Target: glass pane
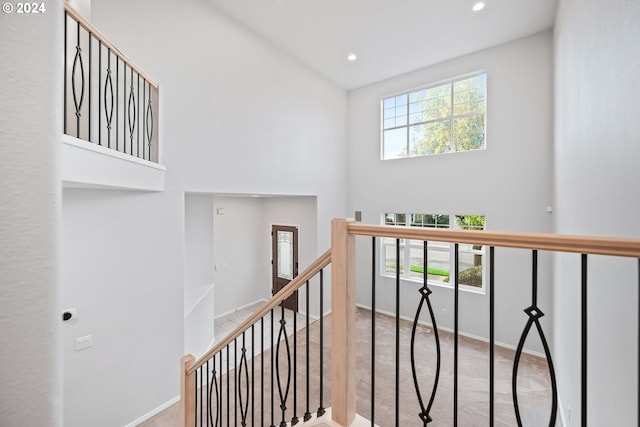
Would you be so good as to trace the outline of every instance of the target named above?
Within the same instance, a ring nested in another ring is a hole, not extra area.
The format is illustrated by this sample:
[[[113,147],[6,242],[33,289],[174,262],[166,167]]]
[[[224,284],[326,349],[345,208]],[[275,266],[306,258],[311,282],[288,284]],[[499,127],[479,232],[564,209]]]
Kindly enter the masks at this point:
[[[450,142],[451,138],[450,131],[450,120],[444,120],[420,125],[415,125],[410,127],[409,153],[413,156],[418,156],[434,154],[445,153],[450,151]]]
[[[454,83],[454,114],[481,113],[485,111],[485,100],[486,96],[485,83],[485,74],[462,80]]]
[[[459,269],[458,278],[459,284],[464,285],[481,288],[482,286],[482,255],[478,255],[464,254],[466,256],[463,261],[463,254],[462,254],[460,254],[459,263]]]
[[[385,239],[384,245],[385,257],[385,273],[393,275],[397,274],[396,273],[396,244],[395,239]],[[405,248],[401,243],[400,252],[400,275],[403,276],[404,274],[404,254]]]
[[[392,130],[384,131],[383,152],[383,159],[387,159],[402,158],[407,156],[407,128],[401,128]]]
[[[428,253],[428,280],[436,282],[445,283],[449,283],[450,267],[450,257],[449,244],[442,242],[432,242],[439,247],[443,247],[443,250],[434,249],[430,241]]]
[[[451,84],[446,84],[446,85],[435,87],[427,90],[423,105],[424,113],[424,121],[433,120],[449,116],[451,113]]]
[[[465,151],[476,150],[485,148],[485,123],[484,114],[478,114],[454,119],[454,139],[455,151]]]
[[[282,279],[293,280],[294,267],[293,262],[294,262],[293,249],[293,232],[277,230],[277,257],[278,261],[277,266],[277,276]]]

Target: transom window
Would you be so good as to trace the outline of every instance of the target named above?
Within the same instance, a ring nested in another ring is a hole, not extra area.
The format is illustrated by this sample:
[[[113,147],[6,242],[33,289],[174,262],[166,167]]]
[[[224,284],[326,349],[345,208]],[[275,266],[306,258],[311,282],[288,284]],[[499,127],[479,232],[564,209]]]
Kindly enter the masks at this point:
[[[389,97],[382,100],[382,159],[393,159],[484,149],[485,143],[486,76],[484,73],[434,86]]]
[[[473,215],[428,214],[406,213],[384,213],[383,218],[384,224],[397,226],[485,230],[485,217]],[[427,271],[429,284],[448,286],[453,286],[452,276],[454,271],[455,263],[454,245],[446,242],[429,241],[427,245]],[[484,289],[484,265],[485,253],[484,246],[460,243],[458,247],[458,281],[460,285],[478,289]],[[425,267],[424,258],[424,245],[422,241],[405,239],[400,239],[400,261],[399,272],[402,279],[422,282]],[[397,264],[396,259],[396,238],[382,238],[382,254],[383,260],[382,274],[395,277]]]

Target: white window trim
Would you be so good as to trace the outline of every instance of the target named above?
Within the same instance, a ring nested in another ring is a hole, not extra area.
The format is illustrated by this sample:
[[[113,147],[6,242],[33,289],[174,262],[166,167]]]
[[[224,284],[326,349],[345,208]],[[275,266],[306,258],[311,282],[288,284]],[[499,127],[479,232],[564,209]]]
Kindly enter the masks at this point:
[[[383,96],[380,101],[380,160],[397,160],[409,158],[426,157],[467,152],[485,150],[487,145],[486,136],[487,108],[487,89],[488,85],[487,81],[486,70],[479,70],[452,78],[443,80],[424,86],[420,86],[400,92]],[[451,135],[450,144],[450,148],[454,148],[454,121],[457,118],[479,115],[479,113],[454,114],[454,104],[453,100],[454,96],[453,85],[456,82],[477,76],[485,74],[485,98],[484,113],[485,121],[484,125],[485,141],[484,147],[480,149],[457,151],[453,150],[442,153],[422,155],[408,155],[410,135],[409,128],[413,126],[439,122],[446,119],[434,119],[409,124],[409,95],[414,92],[431,89],[440,86],[451,84],[451,114],[446,117],[450,120]],[[388,128],[384,128],[384,100],[395,97],[407,94],[407,124],[402,126],[396,126]],[[407,156],[401,157],[385,158],[385,140],[384,135],[385,131],[401,129],[407,128]]]

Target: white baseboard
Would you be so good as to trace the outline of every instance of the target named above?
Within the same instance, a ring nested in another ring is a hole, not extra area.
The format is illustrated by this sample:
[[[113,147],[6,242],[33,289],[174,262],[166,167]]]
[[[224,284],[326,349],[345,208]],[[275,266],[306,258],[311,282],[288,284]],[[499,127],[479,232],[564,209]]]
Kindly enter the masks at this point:
[[[258,303],[263,303],[267,301],[268,300],[263,298],[252,302],[233,309],[229,311],[219,314],[214,317],[214,321],[219,318],[225,316],[232,314],[238,311]]]
[[[171,406],[176,403],[180,401],[180,396],[178,395],[172,399],[156,408],[128,424],[123,427],[134,427],[143,422],[149,419],[155,415],[163,411]]]

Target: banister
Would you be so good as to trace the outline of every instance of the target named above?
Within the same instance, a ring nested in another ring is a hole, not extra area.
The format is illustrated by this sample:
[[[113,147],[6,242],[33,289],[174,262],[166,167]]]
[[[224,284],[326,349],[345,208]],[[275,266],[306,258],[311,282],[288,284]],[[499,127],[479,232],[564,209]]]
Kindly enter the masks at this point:
[[[190,375],[215,355],[241,335],[241,333],[249,328],[291,295],[309,280],[313,278],[317,273],[331,262],[331,251],[329,249],[317,259],[307,268],[284,287],[258,310],[237,327],[226,337],[201,357],[187,369],[186,374]]]
[[[70,5],[68,1],[64,1],[64,6],[66,13],[82,26],[86,30],[94,36],[95,38],[100,40],[104,46],[110,49],[112,53],[116,55],[139,75],[144,78],[146,82],[150,84],[154,89],[158,90],[160,86],[156,83],[128,58],[95,27],[88,21],[84,18]]]
[[[640,239],[562,235],[539,233],[496,232],[480,230],[464,230],[436,229],[417,227],[406,227],[382,225],[365,224],[354,222],[348,222],[348,233],[354,235],[399,238],[473,244],[492,246],[565,252],[640,258]]]

